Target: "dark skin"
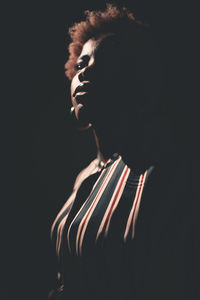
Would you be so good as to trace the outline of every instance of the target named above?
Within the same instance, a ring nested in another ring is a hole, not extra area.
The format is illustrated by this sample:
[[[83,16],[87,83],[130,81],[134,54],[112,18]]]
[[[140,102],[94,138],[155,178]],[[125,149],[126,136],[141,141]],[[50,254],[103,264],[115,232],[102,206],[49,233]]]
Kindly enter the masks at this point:
[[[127,50],[129,48],[123,45],[114,34],[108,33],[95,38],[88,40],[84,45],[76,64],[77,72],[73,78],[71,84],[71,96],[76,118],[88,124],[86,127],[92,127],[97,147],[98,153],[104,163],[113,153],[117,152],[122,155],[127,164],[135,167],[139,170],[148,167],[152,164],[150,152],[152,153],[152,145],[155,145],[154,122],[149,123],[149,134],[147,134],[149,140],[147,143],[144,131],[146,130],[143,125],[144,118],[154,119],[154,116],[140,112],[140,106],[142,102],[142,96],[138,87],[136,67],[134,69],[134,60],[137,61]]]

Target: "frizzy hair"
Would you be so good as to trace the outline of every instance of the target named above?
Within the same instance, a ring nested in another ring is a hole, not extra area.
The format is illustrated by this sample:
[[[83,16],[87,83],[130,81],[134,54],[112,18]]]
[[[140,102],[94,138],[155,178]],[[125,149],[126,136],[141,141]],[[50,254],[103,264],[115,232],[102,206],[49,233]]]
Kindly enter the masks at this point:
[[[70,81],[76,73],[75,66],[77,59],[81,52],[83,46],[85,42],[91,38],[95,38],[102,34],[110,32],[112,33],[127,32],[129,31],[133,24],[138,25],[142,25],[141,21],[136,21],[136,20],[132,12],[129,12],[127,8],[119,8],[112,4],[107,4],[105,11],[91,11],[87,10],[84,12],[85,16],[85,20],[75,24],[69,28],[69,35],[71,39],[71,43],[69,45],[69,58],[65,65],[65,73]]]

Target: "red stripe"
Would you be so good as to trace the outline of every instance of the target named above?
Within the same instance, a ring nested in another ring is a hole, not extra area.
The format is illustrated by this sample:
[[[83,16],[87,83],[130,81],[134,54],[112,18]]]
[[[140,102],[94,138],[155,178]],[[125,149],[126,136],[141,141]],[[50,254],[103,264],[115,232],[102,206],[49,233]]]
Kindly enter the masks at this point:
[[[114,199],[112,204],[110,208],[110,210],[108,214],[104,224],[104,227],[103,230],[106,226],[108,221],[111,214],[112,210],[117,198],[119,193],[125,177],[128,171],[128,167],[125,168],[127,168],[124,174],[119,186]]]
[[[98,196],[106,183],[107,182],[112,171],[115,166],[116,165],[113,165],[103,184],[101,187],[101,188],[93,201],[93,202],[86,216],[85,215],[85,220],[83,221],[79,236],[79,241],[80,239],[84,225],[87,219],[89,214],[93,207],[97,198],[98,198]]]

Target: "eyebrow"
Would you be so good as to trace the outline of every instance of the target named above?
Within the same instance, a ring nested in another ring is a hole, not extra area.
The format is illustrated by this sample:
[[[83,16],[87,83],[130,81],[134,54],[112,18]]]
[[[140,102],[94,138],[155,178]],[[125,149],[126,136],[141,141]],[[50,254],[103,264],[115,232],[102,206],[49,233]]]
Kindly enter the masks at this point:
[[[80,57],[79,56],[78,60],[82,60],[85,61],[89,60],[89,55],[84,55]]]

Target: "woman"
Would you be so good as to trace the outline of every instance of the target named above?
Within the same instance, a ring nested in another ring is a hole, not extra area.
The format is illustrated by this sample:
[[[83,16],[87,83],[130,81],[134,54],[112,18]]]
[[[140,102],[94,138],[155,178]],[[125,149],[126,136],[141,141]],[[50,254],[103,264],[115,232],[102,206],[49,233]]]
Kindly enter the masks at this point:
[[[172,122],[161,98],[162,75],[157,50],[148,28],[134,18],[133,14],[126,9],[119,9],[112,5],[108,5],[106,11],[86,11],[86,20],[74,25],[70,30],[72,42],[69,47],[70,56],[66,66],[66,74],[71,81],[72,113],[76,119],[79,127],[92,130],[97,148],[97,158],[78,175],[71,195],[57,216],[52,227],[52,234],[59,260],[58,289],[51,295],[57,299],[113,299],[182,299],[186,294],[184,287],[184,274],[180,272],[184,255],[173,252],[176,233],[173,229],[179,207],[179,200],[186,192],[178,188],[187,180],[187,176],[181,177],[181,158],[177,159],[175,139],[171,133]],[[176,228],[181,228],[183,222],[178,219]],[[169,207],[169,198],[174,207]],[[175,213],[169,214],[171,210]]]

